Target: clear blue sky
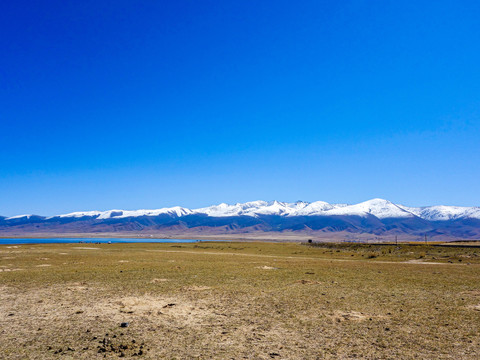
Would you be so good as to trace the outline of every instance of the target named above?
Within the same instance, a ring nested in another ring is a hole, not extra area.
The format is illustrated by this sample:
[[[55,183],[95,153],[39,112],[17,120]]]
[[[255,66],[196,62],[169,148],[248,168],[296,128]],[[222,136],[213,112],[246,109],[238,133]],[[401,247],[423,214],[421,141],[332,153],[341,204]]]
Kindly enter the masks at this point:
[[[0,14],[0,214],[7,216],[25,213],[50,215],[79,210],[133,209],[172,206],[199,207],[221,202],[233,203],[259,199],[291,201],[300,200],[357,203],[377,196],[408,205],[480,205],[480,2],[476,1],[150,1],[16,1],[2,1]]]

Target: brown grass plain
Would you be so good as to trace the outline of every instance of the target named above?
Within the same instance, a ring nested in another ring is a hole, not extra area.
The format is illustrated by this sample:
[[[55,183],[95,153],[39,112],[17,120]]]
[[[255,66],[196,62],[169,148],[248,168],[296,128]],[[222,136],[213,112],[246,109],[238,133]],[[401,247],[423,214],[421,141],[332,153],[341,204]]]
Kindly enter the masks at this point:
[[[0,245],[0,359],[111,359],[121,357],[151,359],[345,359],[355,358],[376,359],[479,359],[480,353],[480,249],[410,245],[389,245],[327,244],[308,246],[296,243],[234,242],[204,242],[187,244],[74,244]]]

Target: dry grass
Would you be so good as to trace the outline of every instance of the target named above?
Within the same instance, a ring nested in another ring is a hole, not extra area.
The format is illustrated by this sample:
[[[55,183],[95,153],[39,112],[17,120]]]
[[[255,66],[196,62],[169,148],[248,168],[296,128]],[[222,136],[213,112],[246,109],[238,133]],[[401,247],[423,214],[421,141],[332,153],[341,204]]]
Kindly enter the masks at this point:
[[[370,358],[477,359],[480,355],[480,267],[476,249],[416,247],[412,246],[371,248],[352,245],[329,245],[325,247],[313,247],[295,244],[247,243],[203,243],[199,244],[105,244],[92,246],[57,244],[42,245],[0,246],[0,359],[42,359],[46,358],[85,359],[129,357],[179,359],[277,359]],[[129,322],[129,327],[120,327],[121,322]]]

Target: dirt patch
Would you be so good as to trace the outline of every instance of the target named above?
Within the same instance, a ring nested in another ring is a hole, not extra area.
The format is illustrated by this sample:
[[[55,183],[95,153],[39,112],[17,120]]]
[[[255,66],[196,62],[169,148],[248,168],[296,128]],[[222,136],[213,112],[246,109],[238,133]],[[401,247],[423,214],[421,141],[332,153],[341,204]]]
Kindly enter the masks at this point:
[[[10,268],[0,267],[0,272],[4,272],[17,271],[21,271],[25,269],[20,268]]]
[[[301,279],[303,280],[299,280],[295,283],[299,284],[308,285],[322,284],[320,283],[322,282],[310,280]]]
[[[132,313],[152,315],[153,314],[160,314],[166,302],[159,299],[150,297],[143,296],[145,297],[127,297],[116,301],[114,305],[114,309],[117,308],[119,312],[124,313]]]
[[[36,265],[36,267],[49,267],[53,265],[50,264],[38,264],[40,265]]]
[[[363,321],[368,319],[372,319],[372,316],[365,314],[361,312],[353,311],[338,311],[334,313],[332,317],[338,322],[347,321]]]
[[[66,287],[67,291],[82,292],[84,292],[88,290],[89,288],[87,285],[87,283],[74,283],[70,284]]]
[[[276,270],[279,268],[275,267],[268,266],[264,265],[266,266],[260,266],[255,268],[266,270]]]
[[[123,322],[134,322],[143,319],[147,316],[152,322],[179,326],[194,325],[202,323],[206,317],[211,316],[212,312],[200,304],[178,297],[159,297],[146,295],[144,296],[129,296],[98,303],[87,309],[82,309],[85,313],[85,315],[94,317],[100,313],[115,321],[119,324]]]
[[[463,293],[461,294],[468,295],[476,297],[480,297],[480,290],[478,289],[471,289],[473,290],[469,290],[462,292]]]
[[[161,283],[169,281],[169,279],[161,278],[155,278],[153,279],[149,282],[154,284],[158,283]]]
[[[73,247],[73,249],[77,249],[92,250],[98,250],[101,248],[89,247]]]
[[[445,265],[445,263],[435,262],[430,262],[419,259],[411,259],[413,260],[408,260],[403,262],[406,263],[421,264],[432,265]]]
[[[207,286],[189,286],[191,287],[187,287],[186,290],[197,291],[203,291],[211,289],[211,287]]]

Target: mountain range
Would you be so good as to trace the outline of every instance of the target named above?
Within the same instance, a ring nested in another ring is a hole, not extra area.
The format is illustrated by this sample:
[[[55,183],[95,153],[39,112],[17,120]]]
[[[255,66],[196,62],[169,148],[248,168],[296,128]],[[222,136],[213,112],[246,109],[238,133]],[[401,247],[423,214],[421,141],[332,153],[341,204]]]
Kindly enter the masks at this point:
[[[358,239],[374,239],[398,237],[409,240],[422,239],[426,236],[440,240],[467,239],[480,239],[480,207],[437,206],[411,207],[395,204],[385,199],[373,199],[356,204],[331,204],[323,201],[309,202],[299,201],[292,203],[273,201],[255,201],[230,205],[224,203],[203,208],[191,209],[178,206],[153,210],[120,210],[76,212],[48,217],[36,215],[22,215],[10,217],[0,217],[0,236],[13,236],[51,234],[122,234],[154,236],[201,236],[249,238],[291,238]]]

